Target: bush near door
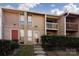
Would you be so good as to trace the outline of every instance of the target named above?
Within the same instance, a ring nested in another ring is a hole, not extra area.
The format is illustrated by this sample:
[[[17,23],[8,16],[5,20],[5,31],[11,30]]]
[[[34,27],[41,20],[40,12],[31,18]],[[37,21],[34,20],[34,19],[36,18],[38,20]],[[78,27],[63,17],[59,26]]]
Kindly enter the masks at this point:
[[[10,40],[2,40],[4,39],[0,40],[0,55],[4,56],[5,55],[9,55],[10,53],[11,52],[15,50],[13,49],[19,48],[19,44],[17,42]]]

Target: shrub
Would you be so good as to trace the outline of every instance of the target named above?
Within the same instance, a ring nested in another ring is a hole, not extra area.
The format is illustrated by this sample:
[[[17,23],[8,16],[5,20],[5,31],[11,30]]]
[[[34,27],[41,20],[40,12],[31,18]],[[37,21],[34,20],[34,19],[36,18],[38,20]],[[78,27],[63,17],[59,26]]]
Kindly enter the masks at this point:
[[[0,40],[0,55],[7,55],[12,51],[17,48],[19,48],[19,44],[17,42],[10,40]]]
[[[42,38],[42,44],[44,48],[46,48],[51,49],[55,47],[58,48],[79,48],[79,38],[77,37],[73,37],[61,36],[56,36],[52,35],[48,36],[49,35],[43,35]]]

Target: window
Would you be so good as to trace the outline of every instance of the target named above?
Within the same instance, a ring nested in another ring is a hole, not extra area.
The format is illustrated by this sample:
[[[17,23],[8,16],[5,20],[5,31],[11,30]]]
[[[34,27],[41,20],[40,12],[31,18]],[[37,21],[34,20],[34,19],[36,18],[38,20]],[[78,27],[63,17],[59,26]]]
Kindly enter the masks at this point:
[[[24,37],[24,30],[22,28],[20,31],[20,36],[23,37]]]
[[[24,21],[24,15],[20,15],[20,24],[24,24],[25,19]]]
[[[21,29],[20,32],[20,44],[24,44],[24,29]]]
[[[32,24],[32,17],[30,16],[28,16],[28,25],[31,26]]]
[[[28,22],[32,22],[32,20],[31,16],[28,16]]]
[[[32,37],[28,37],[28,41],[32,41]]]
[[[28,30],[28,41],[32,41],[32,30]]]

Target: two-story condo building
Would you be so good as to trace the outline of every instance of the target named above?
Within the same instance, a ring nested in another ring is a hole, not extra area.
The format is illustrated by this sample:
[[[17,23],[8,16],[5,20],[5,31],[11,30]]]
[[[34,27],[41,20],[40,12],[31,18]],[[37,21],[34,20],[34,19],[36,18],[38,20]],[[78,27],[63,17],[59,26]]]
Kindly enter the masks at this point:
[[[42,13],[32,12],[19,10],[9,9],[1,8],[0,11],[0,39],[11,40],[17,41],[19,44],[25,44],[29,43],[33,44],[37,44],[37,39],[39,39],[39,43],[41,43],[41,36],[44,35],[57,35],[72,36],[79,37],[79,14],[68,13],[70,14],[66,17],[64,17],[68,14],[66,13],[65,13],[59,16],[56,16]]]

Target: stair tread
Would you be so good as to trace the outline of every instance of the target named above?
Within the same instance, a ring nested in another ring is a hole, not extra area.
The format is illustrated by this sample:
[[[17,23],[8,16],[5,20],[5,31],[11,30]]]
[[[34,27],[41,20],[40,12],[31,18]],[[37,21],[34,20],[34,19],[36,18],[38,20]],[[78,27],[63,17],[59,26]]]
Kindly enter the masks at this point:
[[[44,51],[36,51],[33,53],[47,53]]]

